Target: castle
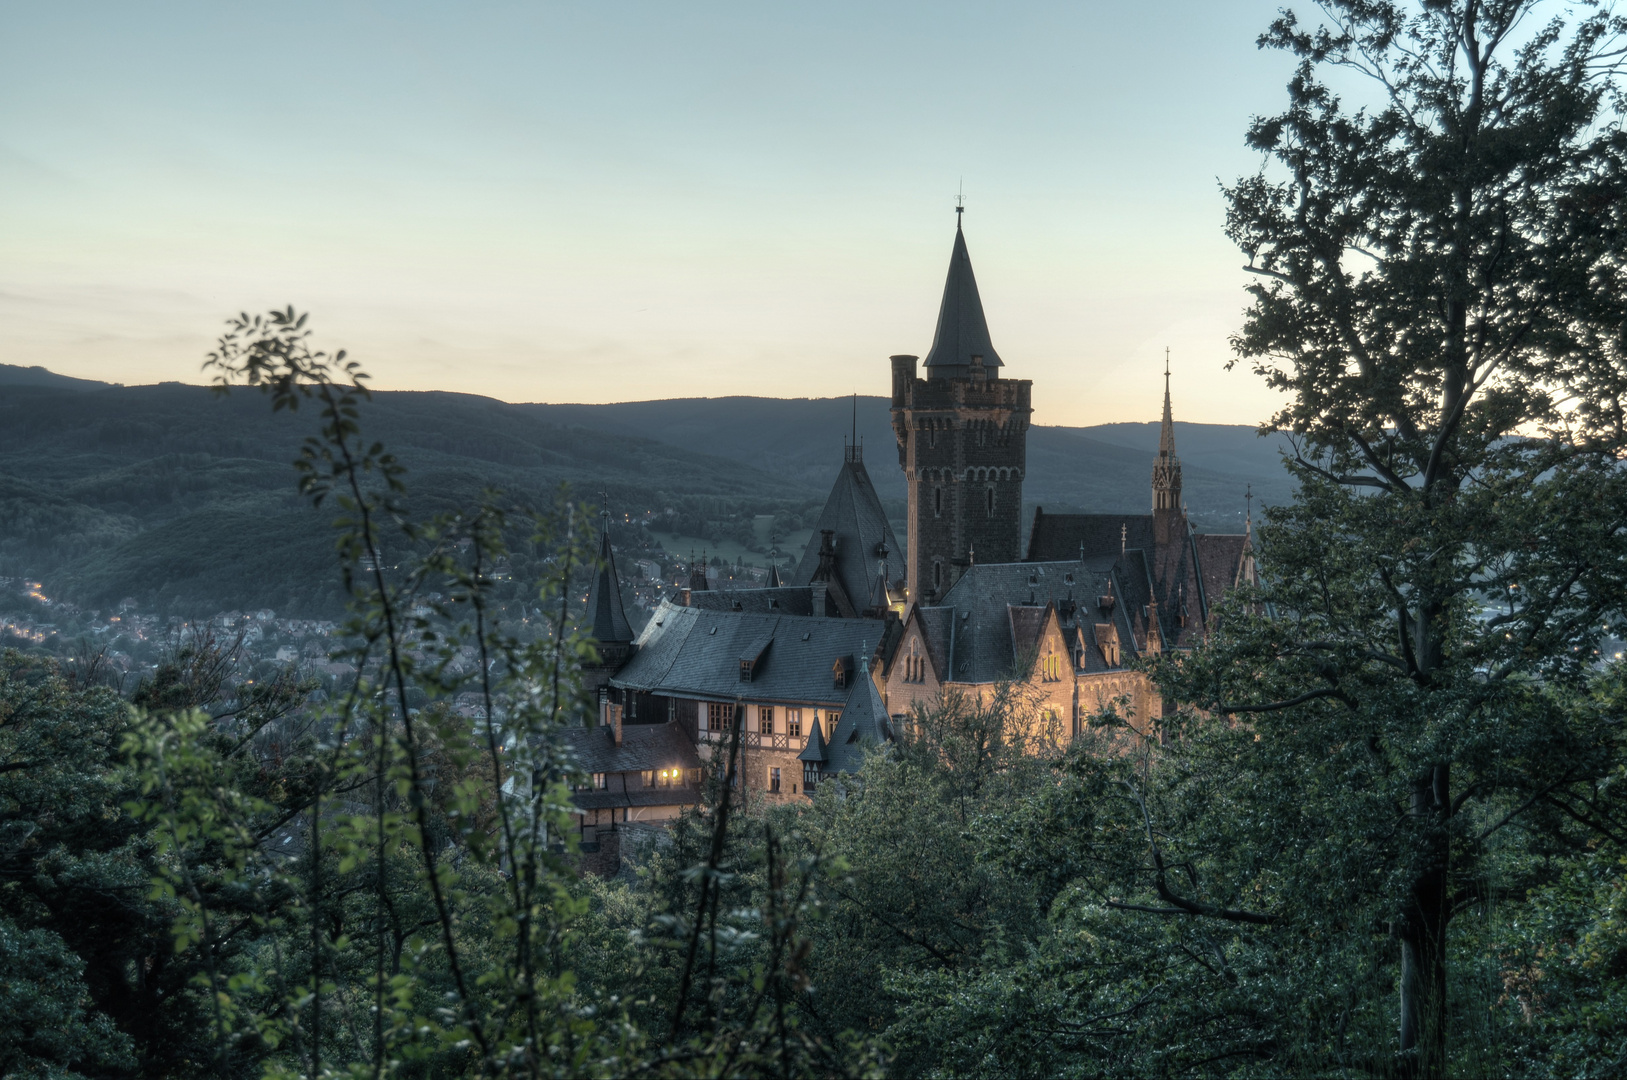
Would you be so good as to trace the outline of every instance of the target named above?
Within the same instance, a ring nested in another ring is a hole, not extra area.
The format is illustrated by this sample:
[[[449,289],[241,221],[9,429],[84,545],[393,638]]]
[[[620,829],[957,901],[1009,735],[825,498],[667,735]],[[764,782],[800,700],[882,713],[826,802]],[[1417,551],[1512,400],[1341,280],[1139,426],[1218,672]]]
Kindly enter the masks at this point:
[[[1065,741],[1111,705],[1141,729],[1162,715],[1163,702],[1148,678],[1130,667],[1135,658],[1200,643],[1221,595],[1254,575],[1249,534],[1199,534],[1190,526],[1182,498],[1167,366],[1159,451],[1152,464],[1149,514],[1046,514],[1036,507],[1025,534],[1022,495],[1033,382],[1002,377],[1003,362],[993,346],[959,218],[934,339],[923,364],[916,355],[891,356],[891,421],[907,486],[907,536],[902,548],[888,522],[858,446],[849,446],[807,549],[787,581],[773,573],[763,589],[711,590],[703,574],[661,603],[636,639],[624,613],[607,529],[585,616],[600,649],[600,664],[587,673],[600,697],[600,726],[568,733],[574,750],[593,782],[575,796],[583,842],[592,850],[621,823],[666,820],[697,801],[701,768],[726,746],[739,711],[744,786],[770,799],[804,799],[829,777],[858,768],[865,749],[897,738],[917,706],[931,706],[946,690],[982,698],[1001,680],[1021,682],[1052,733]]]

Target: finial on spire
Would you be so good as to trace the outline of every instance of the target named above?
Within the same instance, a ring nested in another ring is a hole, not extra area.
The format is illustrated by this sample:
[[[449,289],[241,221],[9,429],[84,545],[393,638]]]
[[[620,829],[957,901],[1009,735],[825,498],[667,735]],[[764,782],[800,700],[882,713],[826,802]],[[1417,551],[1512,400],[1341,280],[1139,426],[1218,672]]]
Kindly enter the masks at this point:
[[[1246,485],[1245,499],[1246,505],[1246,520],[1245,518],[1246,532],[1250,529],[1252,517],[1252,483]]]
[[[1170,386],[1170,350],[1166,346],[1165,388],[1159,448],[1153,471],[1153,507],[1155,511],[1164,510],[1174,511],[1181,509],[1181,475],[1180,464],[1175,452],[1175,445]]]
[[[960,225],[964,211],[963,177],[957,192],[957,200],[955,208],[957,216],[957,232],[960,228]]]

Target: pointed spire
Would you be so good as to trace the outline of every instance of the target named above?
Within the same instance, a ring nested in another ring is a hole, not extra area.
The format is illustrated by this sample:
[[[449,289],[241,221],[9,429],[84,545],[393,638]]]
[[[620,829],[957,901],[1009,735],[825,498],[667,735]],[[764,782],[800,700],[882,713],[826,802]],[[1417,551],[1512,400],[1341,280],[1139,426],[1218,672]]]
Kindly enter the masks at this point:
[[[607,509],[601,512],[602,520],[598,567],[590,588],[586,613],[593,638],[601,644],[630,644],[635,637],[625,613],[620,592],[620,585],[610,541],[610,517]]]
[[[1160,458],[1174,458],[1175,452],[1170,383],[1169,348],[1166,347],[1165,388],[1163,402],[1162,424],[1160,442]]]
[[[780,573],[780,555],[777,545],[778,537],[775,533],[771,538],[771,548],[769,554],[769,570],[765,584],[766,588],[778,588],[783,586],[783,580]]]
[[[798,756],[799,760],[817,766],[825,763],[829,760],[825,740],[822,729],[823,725],[821,720],[816,718],[809,733],[805,746]]]
[[[1004,365],[993,347],[959,218],[961,208],[957,208],[957,229],[933,343],[925,360],[929,376],[956,376],[969,374],[975,357],[980,357],[984,369],[993,375],[993,370]],[[930,370],[935,367],[941,369],[935,373]]]
[[[1166,347],[1165,389],[1159,451],[1154,465],[1152,481],[1154,511],[1173,511],[1181,509],[1181,468],[1179,459],[1175,452],[1173,420],[1170,387],[1169,351]]]

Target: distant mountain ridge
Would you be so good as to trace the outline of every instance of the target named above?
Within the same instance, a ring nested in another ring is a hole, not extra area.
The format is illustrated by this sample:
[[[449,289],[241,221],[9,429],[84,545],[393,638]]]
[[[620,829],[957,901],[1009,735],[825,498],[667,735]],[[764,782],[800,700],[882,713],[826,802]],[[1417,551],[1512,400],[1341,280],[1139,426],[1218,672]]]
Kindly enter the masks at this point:
[[[295,495],[291,462],[315,417],[272,413],[261,394],[242,390],[223,397],[204,387],[173,383],[129,387],[57,376],[43,368],[0,367],[0,575],[51,575],[69,597],[94,606],[129,596],[162,610],[273,607],[281,611],[331,610],[336,603],[328,512],[314,512]],[[811,514],[823,500],[840,466],[842,444],[856,432],[866,449],[867,467],[897,527],[902,527],[904,490],[886,398],[786,399],[731,397],[596,405],[514,404],[456,392],[377,392],[361,416],[365,437],[384,441],[406,465],[414,504],[429,511],[465,501],[484,487],[499,487],[533,502],[546,501],[561,481],[628,514],[679,514],[667,531],[748,529],[755,514]],[[1146,510],[1156,425],[1120,424],[1088,428],[1035,427],[1030,430],[1025,517],[1039,504],[1051,512]],[[1292,494],[1273,442],[1242,426],[1176,424],[1188,502],[1198,526],[1215,532],[1241,528],[1244,488],[1271,502]]]
[[[856,434],[864,446],[867,468],[882,497],[903,500],[906,488],[899,467],[888,398],[862,395],[856,398],[782,399],[751,397],[695,398],[609,404],[532,404],[518,406],[560,423],[654,439],[676,446],[704,446],[708,453],[755,466],[773,474],[815,486],[828,486],[840,461],[841,447]],[[1037,426],[1030,428],[1024,502],[1057,511],[1133,512],[1150,508],[1150,473],[1160,434],[1157,421],[1077,427]],[[1281,438],[1261,438],[1253,425],[1192,424],[1176,421],[1176,446],[1183,463],[1184,491],[1194,517],[1212,530],[1241,525],[1245,490],[1252,486],[1255,499],[1274,504],[1292,498],[1292,482],[1280,463]]]
[[[95,380],[87,380],[58,374],[40,366],[24,366],[0,364],[0,386],[41,386],[68,389],[97,389],[119,384],[110,384]]]

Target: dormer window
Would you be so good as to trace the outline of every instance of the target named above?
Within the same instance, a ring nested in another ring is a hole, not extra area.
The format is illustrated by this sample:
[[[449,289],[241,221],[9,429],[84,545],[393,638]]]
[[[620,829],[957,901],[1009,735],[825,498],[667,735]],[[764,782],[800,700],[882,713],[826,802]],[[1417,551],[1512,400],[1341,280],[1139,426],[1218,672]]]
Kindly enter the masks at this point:
[[[772,643],[771,634],[764,634],[753,640],[739,656],[739,682],[750,683],[765,661],[766,655]]]
[[[851,658],[844,656],[837,659],[833,664],[832,670],[833,684],[836,689],[844,689],[848,686],[848,682],[852,667]]]

